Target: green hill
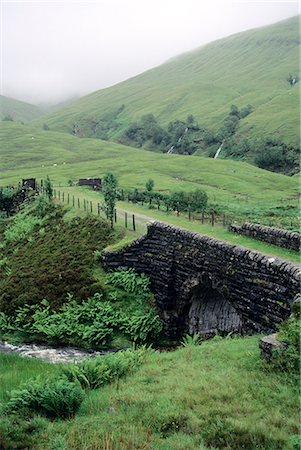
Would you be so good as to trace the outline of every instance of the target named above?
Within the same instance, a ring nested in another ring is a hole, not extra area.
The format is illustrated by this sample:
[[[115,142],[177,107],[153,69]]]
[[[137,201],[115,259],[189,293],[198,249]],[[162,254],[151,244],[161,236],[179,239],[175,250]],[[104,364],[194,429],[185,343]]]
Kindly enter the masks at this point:
[[[297,178],[274,173],[254,167],[247,163],[235,161],[214,159],[194,156],[170,155],[151,152],[97,139],[80,139],[65,133],[50,131],[37,131],[34,127],[8,122],[0,122],[0,139],[3,144],[0,151],[1,166],[0,173],[0,186],[18,182],[22,178],[30,177],[45,178],[48,174],[56,185],[66,186],[69,179],[77,180],[81,177],[95,177],[104,175],[107,171],[111,171],[118,176],[120,186],[124,188],[144,188],[146,181],[151,177],[155,182],[155,189],[163,191],[193,190],[199,188],[206,190],[210,202],[225,211],[230,211],[234,213],[248,212],[253,214],[257,211],[259,215],[297,214],[298,189],[299,185]],[[277,208],[274,212],[269,208]]]
[[[45,113],[40,110],[37,106],[10,98],[4,96],[0,96],[0,120],[4,120],[2,119],[17,121],[28,122],[41,116]]]
[[[143,115],[154,114],[160,124],[164,126],[174,119],[186,120],[187,115],[192,114],[200,125],[218,130],[233,104],[241,108],[249,104],[253,106],[253,112],[239,122],[238,136],[252,137],[272,135],[287,144],[294,146],[299,145],[299,107],[298,84],[292,86],[287,80],[289,73],[298,78],[299,68],[299,21],[297,16],[287,20],[268,26],[243,32],[217,41],[175,58],[158,67],[109,88],[98,91],[84,97],[59,111],[43,119],[51,129],[70,132],[82,137],[100,137],[104,129],[108,138],[117,140],[133,121],[140,120]]]

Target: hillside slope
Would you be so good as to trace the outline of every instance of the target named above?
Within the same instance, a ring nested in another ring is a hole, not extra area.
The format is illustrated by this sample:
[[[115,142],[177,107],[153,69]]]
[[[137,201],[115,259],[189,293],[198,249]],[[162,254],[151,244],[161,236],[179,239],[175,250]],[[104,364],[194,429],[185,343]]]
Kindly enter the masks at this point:
[[[38,117],[42,116],[45,113],[35,105],[27,103],[11,98],[3,96],[0,96],[0,121],[9,116],[13,121],[17,121],[28,122]]]
[[[155,189],[162,191],[189,191],[199,188],[205,189],[211,202],[219,206],[224,210],[235,211],[242,208],[247,211],[261,210],[266,212],[271,207],[296,209],[298,196],[298,179],[266,171],[242,162],[227,160],[219,160],[194,156],[160,154],[97,139],[80,139],[61,132],[47,131],[36,131],[33,127],[9,122],[1,122],[0,127],[0,139],[3,144],[0,150],[0,184],[17,183],[20,179],[33,176],[39,179],[49,175],[55,184],[66,186],[70,178],[76,181],[82,177],[93,177],[102,176],[110,170],[118,177],[120,186],[124,188],[144,188],[146,181],[151,177],[155,182]]]
[[[287,80],[289,74],[299,76],[299,21],[297,16],[276,24],[240,33],[214,42],[171,60],[160,66],[112,87],[95,92],[77,101],[44,119],[51,129],[65,131],[87,137],[97,136],[97,128],[105,123],[109,125],[108,138],[117,139],[131,122],[140,119],[143,115],[153,113],[162,126],[176,119],[186,119],[188,114],[193,114],[200,124],[218,130],[231,105],[236,104],[239,108],[251,104],[255,110],[240,122],[239,133],[249,136],[265,136],[271,133],[290,145],[299,145],[299,127],[298,114],[299,108],[298,85],[291,86]],[[43,121],[36,122],[41,126]]]

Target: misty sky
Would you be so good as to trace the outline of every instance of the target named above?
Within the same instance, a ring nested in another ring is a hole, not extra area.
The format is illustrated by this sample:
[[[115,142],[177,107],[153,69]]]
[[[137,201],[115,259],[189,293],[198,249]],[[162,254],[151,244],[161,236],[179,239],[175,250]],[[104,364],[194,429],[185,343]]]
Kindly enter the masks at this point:
[[[270,1],[258,0],[254,1],[200,0],[109,0],[87,1],[46,1],[1,0],[1,94],[32,103],[48,102],[53,103],[84,94],[109,86],[160,64],[172,57],[214,40],[237,32],[275,22],[299,14],[299,0]]]

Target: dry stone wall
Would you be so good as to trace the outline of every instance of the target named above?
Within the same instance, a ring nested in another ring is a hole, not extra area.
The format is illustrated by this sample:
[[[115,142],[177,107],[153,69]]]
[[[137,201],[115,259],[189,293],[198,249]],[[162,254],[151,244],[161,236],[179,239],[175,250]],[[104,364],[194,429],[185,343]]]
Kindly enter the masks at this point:
[[[299,251],[300,247],[301,237],[300,233],[261,225],[252,223],[244,223],[242,226],[233,224],[229,226],[229,231],[241,234],[247,236],[279,246],[285,248],[294,250]]]
[[[210,336],[217,331],[223,334],[234,332],[249,334],[256,332],[270,333],[276,330],[278,325],[291,314],[291,306],[298,291],[301,272],[300,266],[215,239],[161,223],[154,223],[148,226],[147,234],[120,251],[103,253],[102,264],[108,270],[113,270],[119,267],[134,267],[138,273],[145,273],[150,279],[160,313],[165,325],[165,329],[169,338],[177,338],[187,332],[198,332],[206,336]]]

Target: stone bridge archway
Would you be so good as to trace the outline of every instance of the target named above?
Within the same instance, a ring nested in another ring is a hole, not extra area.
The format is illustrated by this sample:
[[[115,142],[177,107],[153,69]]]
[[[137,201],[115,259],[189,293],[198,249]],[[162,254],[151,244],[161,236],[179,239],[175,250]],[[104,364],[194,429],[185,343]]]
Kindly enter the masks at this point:
[[[176,227],[161,223],[153,223],[148,226],[147,234],[138,239],[128,246],[117,252],[106,252],[101,256],[104,268],[113,270],[119,267],[134,267],[138,273],[144,273],[151,279],[151,288],[155,295],[158,308],[165,326],[166,335],[171,339],[178,339],[186,331],[210,334],[215,327],[223,334],[234,331],[246,334],[257,333],[270,333],[275,331],[281,322],[290,316],[292,303],[299,290],[301,274],[300,266],[289,262],[222,241],[204,236]]]
[[[183,305],[179,312],[179,316],[182,317],[183,331],[191,335],[197,333],[206,338],[214,336],[215,334],[226,335],[230,333],[241,333],[243,328],[242,323],[242,318],[239,312],[231,303],[228,291],[224,289],[223,284],[212,274],[208,272],[203,272],[192,275],[184,282],[180,291],[180,301],[179,303]]]

